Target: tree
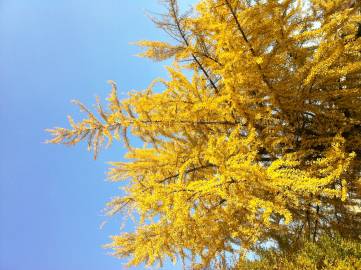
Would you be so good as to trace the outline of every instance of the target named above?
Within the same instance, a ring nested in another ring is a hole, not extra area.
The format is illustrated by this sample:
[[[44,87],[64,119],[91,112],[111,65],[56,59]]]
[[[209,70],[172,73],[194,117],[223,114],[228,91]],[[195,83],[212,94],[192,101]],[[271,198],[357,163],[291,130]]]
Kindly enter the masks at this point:
[[[111,245],[115,256],[131,258],[129,265],[161,263],[167,256],[174,260],[178,257],[195,269],[203,269],[219,263],[237,265],[248,251],[257,249],[260,244],[274,241],[279,250],[287,250],[298,245],[302,239],[317,242],[322,235],[337,235],[359,241],[361,225],[361,179],[361,41],[359,29],[361,1],[329,0],[201,0],[193,12],[181,13],[175,0],[165,0],[167,13],[153,19],[156,24],[174,38],[174,44],[157,41],[142,41],[138,44],[146,49],[142,56],[158,61],[173,57],[174,61],[168,69],[170,80],[155,80],[145,91],[133,93],[127,99],[119,100],[115,83],[111,82],[112,88],[106,110],[97,102],[99,118],[79,102],[78,104],[88,117],[77,123],[69,118],[71,129],[59,128],[49,130],[53,136],[51,143],[75,144],[86,139],[95,156],[108,139],[109,146],[113,139],[122,139],[129,150],[126,156],[130,162],[113,162],[109,172],[109,179],[127,183],[125,196],[114,199],[108,205],[110,215],[124,210],[139,216],[140,220],[134,232],[114,236]],[[142,148],[133,147],[128,138],[128,132],[145,142]]]

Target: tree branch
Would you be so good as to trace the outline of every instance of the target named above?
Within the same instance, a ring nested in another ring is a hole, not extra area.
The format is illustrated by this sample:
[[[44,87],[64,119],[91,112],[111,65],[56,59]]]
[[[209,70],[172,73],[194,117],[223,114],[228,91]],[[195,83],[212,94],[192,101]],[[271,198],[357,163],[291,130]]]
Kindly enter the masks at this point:
[[[241,33],[242,37],[246,43],[253,57],[257,57],[256,53],[250,42],[247,37],[237,17],[236,12],[233,8],[229,1],[230,0],[225,0],[226,5],[230,11],[240,33]],[[262,68],[260,64],[256,63],[256,65],[264,82],[270,90],[274,91],[273,87],[272,86],[264,74]],[[274,97],[276,101],[278,104],[279,106],[280,102],[279,99],[275,93],[274,93]]]
[[[189,42],[182,28],[181,27],[178,15],[176,4],[176,0],[169,0],[171,15],[172,16],[177,27],[178,31],[180,35],[187,47],[191,47],[190,46]],[[209,74],[202,64],[193,52],[191,55],[193,59],[199,67],[206,77],[215,91],[216,94],[220,94],[218,88],[211,78]]]

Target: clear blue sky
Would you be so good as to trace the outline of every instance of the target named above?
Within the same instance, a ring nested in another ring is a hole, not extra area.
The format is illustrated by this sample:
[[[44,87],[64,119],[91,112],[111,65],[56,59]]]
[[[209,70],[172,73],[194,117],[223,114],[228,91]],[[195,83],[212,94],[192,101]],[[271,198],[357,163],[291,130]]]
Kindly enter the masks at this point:
[[[108,236],[119,232],[120,217],[108,219],[102,215],[102,210],[108,200],[119,193],[118,185],[105,182],[106,162],[123,159],[124,150],[119,142],[112,149],[101,153],[95,162],[84,144],[74,147],[47,145],[43,143],[48,137],[44,128],[67,125],[65,116],[70,113],[79,119],[78,109],[68,102],[73,99],[78,99],[89,105],[93,105],[95,95],[105,98],[110,92],[106,80],[115,80],[122,92],[144,89],[154,78],[165,75],[164,64],[134,57],[140,50],[128,43],[142,39],[165,39],[165,35],[153,26],[145,14],[145,10],[160,11],[157,0],[64,0],[60,1],[42,0],[0,0],[0,120],[1,124],[0,145],[0,270],[103,270],[122,269],[121,261],[110,256],[101,246],[109,241]],[[193,0],[179,0],[187,7]],[[105,219],[109,221],[101,231],[99,227]]]

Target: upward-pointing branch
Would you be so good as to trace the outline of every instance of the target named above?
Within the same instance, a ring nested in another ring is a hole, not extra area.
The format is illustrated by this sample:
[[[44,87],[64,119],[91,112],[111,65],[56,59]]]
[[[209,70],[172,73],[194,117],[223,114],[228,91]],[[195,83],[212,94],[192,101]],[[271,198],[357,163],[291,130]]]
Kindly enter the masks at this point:
[[[247,37],[237,17],[236,11],[233,8],[229,1],[230,0],[225,0],[225,3],[228,8],[229,9],[236,24],[238,29],[247,45],[253,57],[255,57],[257,56],[255,51]],[[280,102],[279,99],[275,92],[272,90],[274,90],[272,86],[269,81],[264,74],[264,73],[260,64],[256,63],[258,69],[262,78],[262,79],[269,89],[273,91],[275,99],[279,106]]]
[[[182,39],[187,47],[191,46],[190,45],[185,33],[184,32],[181,26],[178,15],[176,0],[169,0],[170,10],[178,31]],[[204,74],[210,83],[214,90],[216,94],[220,94],[218,88],[212,79],[207,71],[194,53],[190,53],[193,59]]]

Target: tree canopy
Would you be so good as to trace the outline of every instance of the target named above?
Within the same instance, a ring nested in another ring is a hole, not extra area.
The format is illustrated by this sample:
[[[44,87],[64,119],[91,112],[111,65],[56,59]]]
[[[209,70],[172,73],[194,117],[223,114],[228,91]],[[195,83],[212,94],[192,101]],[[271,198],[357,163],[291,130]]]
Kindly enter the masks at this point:
[[[112,88],[106,109],[97,101],[97,114],[77,102],[86,115],[82,121],[76,122],[69,116],[70,128],[57,128],[49,130],[53,136],[51,143],[75,144],[85,139],[96,157],[102,146],[110,146],[114,139],[123,141],[128,149],[126,156],[129,162],[112,162],[108,177],[113,181],[124,181],[125,195],[114,199],[108,205],[110,215],[120,212],[138,215],[139,221],[134,231],[113,236],[110,246],[116,256],[130,258],[129,265],[162,263],[168,256],[172,260],[179,258],[194,269],[204,269],[220,261],[234,268],[250,252],[273,240],[279,250],[290,250],[304,240],[316,242],[325,235],[341,237],[360,241],[361,219],[361,17],[361,1],[339,0],[200,0],[192,11],[182,13],[175,0],[165,0],[166,13],[153,18],[154,23],[173,38],[173,43],[157,41],[141,41],[137,44],[145,49],[141,56],[159,61],[171,58],[174,62],[168,67],[169,79],[157,79],[144,91],[130,93],[129,97],[122,100],[118,99],[116,83],[110,81]],[[134,136],[144,141],[143,147],[136,147],[131,143]]]

